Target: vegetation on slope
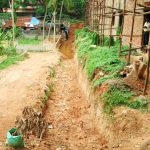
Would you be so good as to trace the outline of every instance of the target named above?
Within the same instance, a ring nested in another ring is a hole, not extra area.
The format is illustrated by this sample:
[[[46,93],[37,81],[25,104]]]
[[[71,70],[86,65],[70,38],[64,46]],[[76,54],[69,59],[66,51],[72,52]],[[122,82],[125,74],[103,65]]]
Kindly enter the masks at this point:
[[[17,53],[16,49],[13,45],[12,40],[12,33],[11,35],[12,31],[11,30],[7,31],[1,29],[0,32],[0,57],[6,56],[6,59],[0,63],[0,69],[3,69],[11,65],[12,64],[16,63],[18,61],[24,60],[26,57],[26,55],[22,55]]]
[[[83,67],[85,68],[88,78],[91,82],[93,87],[95,88],[99,86],[107,81],[112,80],[118,80],[120,77],[120,71],[124,68],[125,64],[125,60],[121,59],[120,58],[118,54],[118,41],[115,41],[111,39],[113,41],[112,44],[114,46],[108,47],[109,43],[109,38],[105,36],[104,46],[99,46],[95,44],[99,44],[99,37],[96,32],[89,32],[87,28],[84,28],[84,29],[76,31],[76,35],[77,55],[79,60]],[[122,84],[121,86],[118,86],[119,82],[115,84],[111,85],[110,84],[107,90],[101,95],[101,97],[104,103],[104,110],[109,113],[113,111],[113,107],[120,106],[127,106],[131,108],[137,109],[142,108],[147,106],[147,102],[138,99],[134,99],[135,95],[130,88],[123,83]],[[128,48],[125,46],[123,46],[123,50],[124,49]]]

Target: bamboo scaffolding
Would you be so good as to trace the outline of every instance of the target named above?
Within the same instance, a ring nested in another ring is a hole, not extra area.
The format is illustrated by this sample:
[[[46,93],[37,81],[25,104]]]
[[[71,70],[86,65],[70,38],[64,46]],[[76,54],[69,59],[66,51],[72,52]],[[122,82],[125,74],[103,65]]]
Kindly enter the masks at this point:
[[[105,17],[103,17],[103,23],[102,21],[103,26],[102,31],[102,47],[104,44],[104,34],[105,22]],[[106,12],[106,10],[104,6],[103,13],[104,15]],[[103,6],[107,5],[106,4],[106,1],[103,1]]]
[[[123,9],[114,7],[114,4],[115,0],[112,0],[112,6],[106,6],[106,0],[97,0],[97,3],[95,3],[95,0],[89,0],[89,9],[86,11],[91,15],[88,15],[89,24],[90,28],[88,29],[91,31],[95,31],[96,29],[96,33],[99,34],[100,38],[100,44],[103,45],[104,39],[104,35],[109,36],[110,39],[111,39],[112,36],[115,37],[119,38],[120,42],[119,51],[119,55],[124,52],[128,52],[128,61],[126,62],[130,63],[130,60],[131,52],[136,50],[145,48],[145,46],[137,45],[133,42],[133,38],[136,37],[140,37],[143,35],[134,35],[134,31],[135,17],[138,16],[142,16],[150,14],[150,12],[149,10],[146,12],[142,12],[140,11],[146,9],[150,9],[150,7],[144,5],[138,4],[137,0],[134,0],[133,12],[132,10],[127,10],[126,6],[127,0],[124,0],[124,5]],[[119,16],[122,15],[123,17],[122,23],[121,26],[121,31],[119,35],[113,34],[113,30],[118,29],[115,27],[113,27],[113,17]],[[132,34],[128,35],[123,34],[124,25],[125,21],[125,16],[129,16],[130,14],[132,17],[131,33]],[[147,46],[148,54],[148,61],[147,74],[143,91],[143,95],[145,95],[148,87],[149,77],[150,58],[150,46]],[[127,50],[122,50],[122,43],[123,37],[130,37],[129,42],[125,41],[129,44],[129,49]],[[110,24],[108,24],[106,19],[110,19],[111,20]],[[109,31],[109,35],[105,34],[105,30],[107,33],[107,29]],[[110,40],[109,44],[109,48],[111,45],[111,40]],[[96,21],[94,20],[98,20],[98,24]],[[96,9],[96,11],[93,10]],[[96,27],[99,26],[99,28]],[[108,26],[110,27],[105,27]],[[138,5],[138,9],[137,7]],[[92,16],[93,14],[93,18]]]
[[[119,47],[120,45],[119,50],[119,55],[120,57],[122,46],[122,40],[123,34],[124,22],[125,18],[124,18],[126,6],[126,0],[124,0],[124,4],[123,13],[123,22],[122,23],[120,36],[119,37],[120,43]]]
[[[138,0],[135,0],[134,3],[134,9],[132,19],[132,25],[131,30],[130,43],[130,50],[132,47],[133,34],[134,28],[135,16],[135,12],[137,1]],[[128,65],[130,62],[131,50],[130,52],[129,50],[128,59]]]
[[[111,42],[112,36],[112,32],[113,20],[113,14],[114,12],[112,8],[112,15],[110,28],[110,32],[109,39],[110,37],[109,42],[109,47],[111,47]],[[112,7],[114,7],[114,0],[112,2]]]

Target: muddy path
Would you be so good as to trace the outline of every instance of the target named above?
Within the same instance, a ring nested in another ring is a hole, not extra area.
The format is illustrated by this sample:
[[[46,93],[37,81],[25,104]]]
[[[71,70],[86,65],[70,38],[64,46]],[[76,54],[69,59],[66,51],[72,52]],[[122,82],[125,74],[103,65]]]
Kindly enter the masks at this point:
[[[80,86],[78,84],[77,78],[74,67],[74,61],[72,60],[64,60],[62,64],[61,65],[57,67],[56,72],[55,84],[55,88],[54,92],[48,102],[48,106],[49,106],[47,110],[46,115],[47,120],[52,123],[52,128],[48,130],[48,132],[46,138],[40,145],[40,146],[35,148],[35,149],[44,150],[100,150],[104,147],[107,142],[104,137],[99,132],[95,127],[94,123],[89,113],[90,106],[87,102],[80,90]]]
[[[58,54],[54,52],[44,52],[42,53],[29,53],[29,58],[24,61],[20,62],[5,69],[1,71],[0,72],[0,104],[0,143],[4,143],[6,140],[6,134],[8,130],[14,126],[14,123],[17,115],[20,115],[22,111],[25,106],[31,106],[36,103],[36,102],[40,97],[46,84],[46,79],[48,75],[48,67],[54,65],[58,62],[59,58]]]

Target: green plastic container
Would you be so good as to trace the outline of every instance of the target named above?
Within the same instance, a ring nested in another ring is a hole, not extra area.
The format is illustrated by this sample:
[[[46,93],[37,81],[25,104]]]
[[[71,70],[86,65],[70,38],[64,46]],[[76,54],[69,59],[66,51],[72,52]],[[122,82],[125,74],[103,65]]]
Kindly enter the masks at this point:
[[[18,134],[20,135],[14,136],[11,134],[13,133],[18,129],[14,128],[11,128],[7,133],[7,141],[9,146],[16,147],[24,147],[24,142],[23,137],[21,133]]]

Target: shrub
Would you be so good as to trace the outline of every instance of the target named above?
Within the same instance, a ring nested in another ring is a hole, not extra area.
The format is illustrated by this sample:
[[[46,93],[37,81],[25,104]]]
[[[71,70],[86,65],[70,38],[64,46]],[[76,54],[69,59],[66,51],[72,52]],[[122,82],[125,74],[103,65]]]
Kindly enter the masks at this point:
[[[126,105],[126,107],[129,103],[129,99],[131,98],[132,95],[133,97],[133,92],[126,86],[125,85],[118,87],[116,86],[118,85],[111,85],[107,91],[102,95],[102,98],[104,102],[104,111],[108,113],[111,113],[113,108],[113,107],[117,106]]]

